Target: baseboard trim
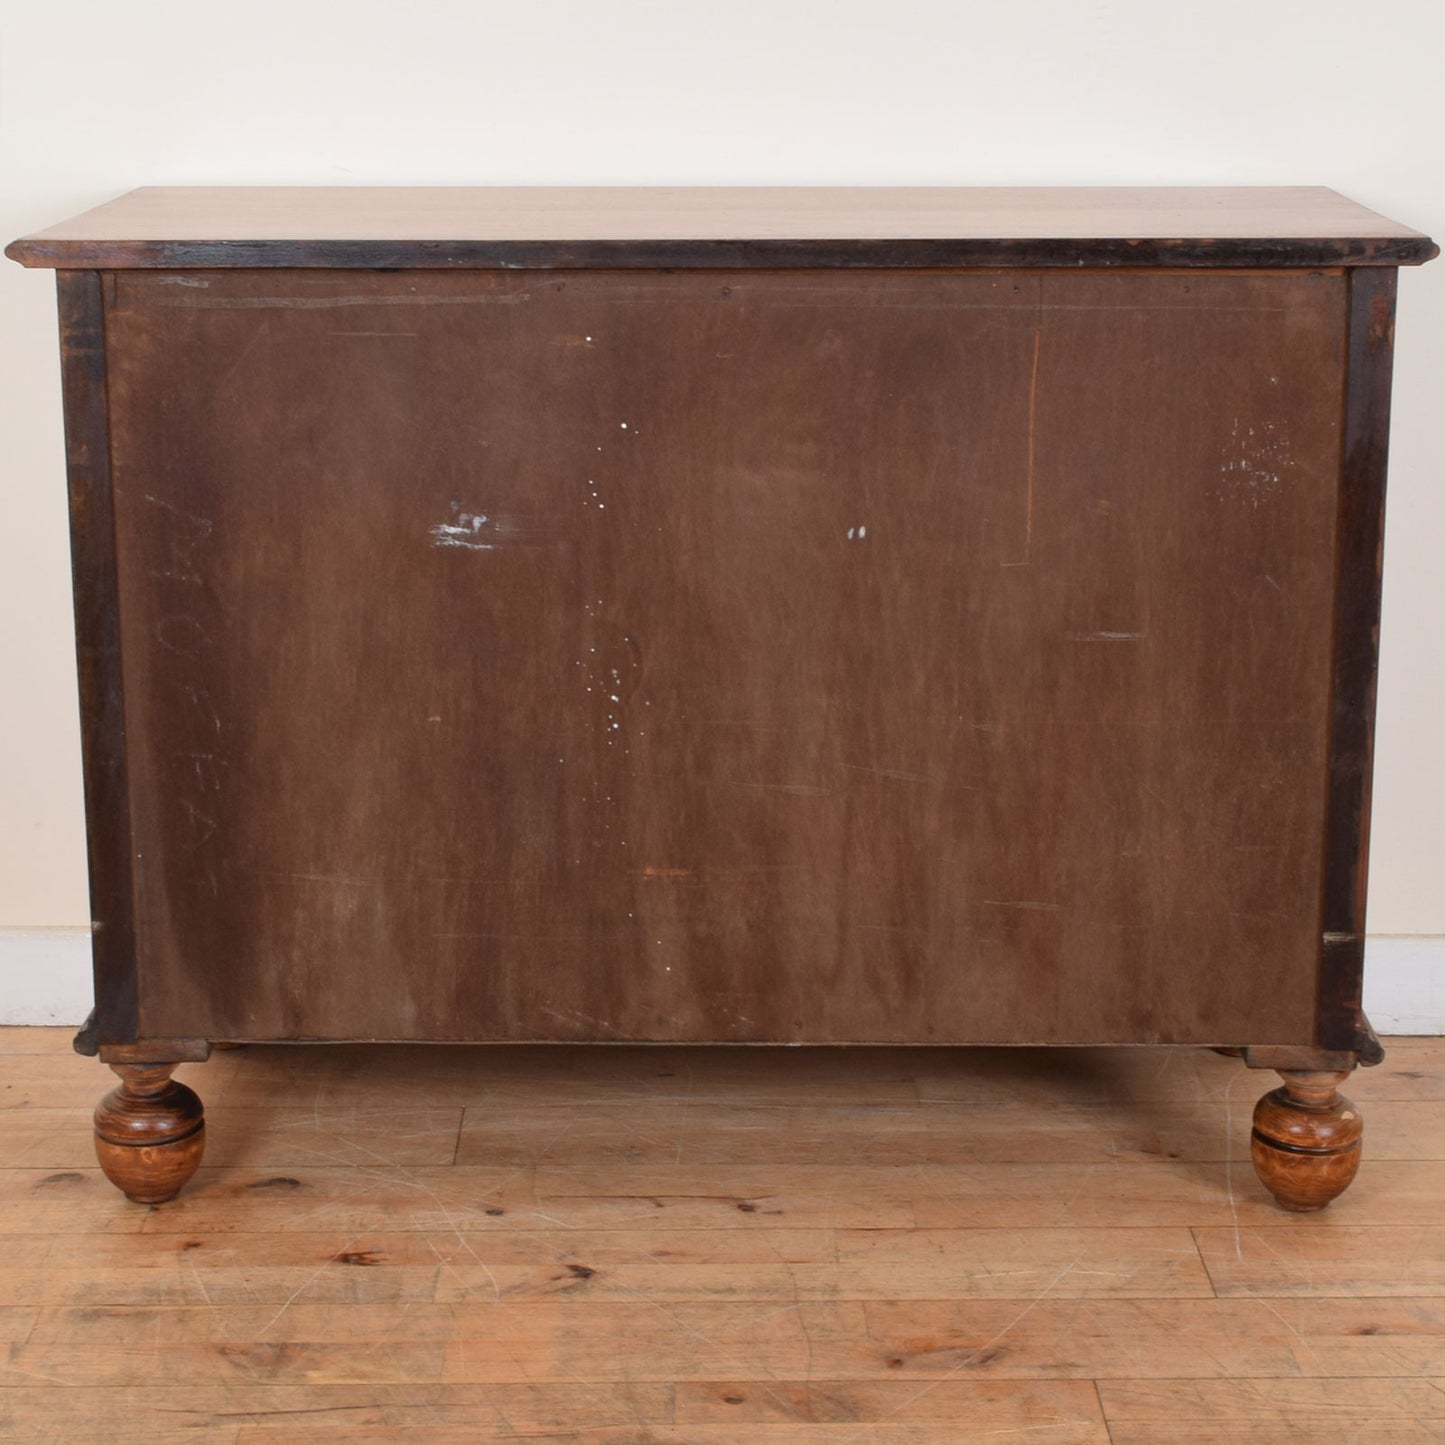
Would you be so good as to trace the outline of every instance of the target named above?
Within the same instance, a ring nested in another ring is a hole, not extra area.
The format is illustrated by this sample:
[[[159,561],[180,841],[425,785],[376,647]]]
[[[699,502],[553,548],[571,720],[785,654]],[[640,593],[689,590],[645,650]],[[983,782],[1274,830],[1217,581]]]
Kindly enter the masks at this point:
[[[34,928],[30,929],[0,929],[0,1025],[49,1025],[78,1027],[89,1013],[93,997],[89,930],[81,928]],[[1367,939],[1365,1010],[1380,1035],[1445,1034],[1445,936],[1381,936]]]
[[[0,1025],[43,1025],[80,1027],[93,1005],[90,932],[87,928],[0,928]]]
[[[1445,936],[1367,936],[1364,997],[1364,1010],[1378,1035],[1445,1035]]]

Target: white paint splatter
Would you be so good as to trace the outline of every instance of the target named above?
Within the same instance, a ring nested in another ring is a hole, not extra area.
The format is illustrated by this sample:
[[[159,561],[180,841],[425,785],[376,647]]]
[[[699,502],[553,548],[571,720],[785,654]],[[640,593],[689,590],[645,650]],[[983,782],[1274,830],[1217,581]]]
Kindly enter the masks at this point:
[[[481,540],[482,529],[488,525],[490,518],[485,514],[468,512],[462,509],[460,503],[452,502],[451,509],[454,521],[450,523],[439,523],[429,529],[435,546],[441,548],[463,548],[469,550],[496,550],[496,544]]]
[[[1229,440],[1221,449],[1220,479],[1222,484],[1214,494],[1220,502],[1232,500],[1255,509],[1265,505],[1281,491],[1286,473],[1295,465],[1289,454],[1289,439],[1272,420],[1249,426],[1234,418]]]

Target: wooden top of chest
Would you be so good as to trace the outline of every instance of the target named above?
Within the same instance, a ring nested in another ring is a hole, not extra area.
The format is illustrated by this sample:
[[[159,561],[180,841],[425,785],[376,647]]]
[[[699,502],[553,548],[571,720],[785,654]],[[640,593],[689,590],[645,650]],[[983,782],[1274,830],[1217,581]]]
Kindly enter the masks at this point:
[[[433,188],[226,187],[222,188],[143,188],[11,244],[5,254],[27,266],[59,268],[326,267],[405,268],[1198,266],[1251,268],[1419,264],[1439,253],[1430,239],[1322,187],[1140,188],[549,188],[545,187]]]

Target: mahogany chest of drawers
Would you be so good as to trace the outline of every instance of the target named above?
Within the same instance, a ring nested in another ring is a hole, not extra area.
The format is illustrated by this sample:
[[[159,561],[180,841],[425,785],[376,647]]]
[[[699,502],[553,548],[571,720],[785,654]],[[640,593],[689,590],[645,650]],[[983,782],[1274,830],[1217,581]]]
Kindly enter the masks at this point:
[[[96,1115],[101,1162],[134,1199],[173,1195],[201,1157],[201,1104],[169,1071],[225,1040],[351,1040],[1017,1044],[1186,1043],[1235,1049],[1286,1078],[1256,1116],[1255,1159],[1283,1204],[1318,1208],[1350,1179],[1360,1122],[1334,1085],[1378,1051],[1360,1009],[1374,670],[1396,267],[1433,256],[1429,240],[1325,191],[261,191],[143,190],[9,248],[16,260],[58,269],[95,931],[96,1013],[79,1040],[123,1077]]]

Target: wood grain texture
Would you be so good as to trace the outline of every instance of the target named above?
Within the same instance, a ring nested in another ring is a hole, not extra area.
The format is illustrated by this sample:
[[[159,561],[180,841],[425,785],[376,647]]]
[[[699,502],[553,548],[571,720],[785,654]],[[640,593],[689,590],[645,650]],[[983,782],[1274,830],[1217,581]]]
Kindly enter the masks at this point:
[[[1413,1228],[1373,1224],[1364,1227],[1350,1226],[1292,1237],[1289,1250],[1279,1251],[1276,1234],[1267,1230],[1195,1229],[1194,1234],[1217,1294],[1254,1297],[1349,1294],[1364,1297],[1445,1295],[1445,1225],[1424,1225]],[[1415,1148],[1427,1148],[1421,1130]]]
[[[1268,1300],[1056,1300],[1044,1295],[1023,1315],[1020,1300],[791,1301],[770,1309],[755,1302],[599,1301],[560,1307],[556,1300],[454,1304],[373,1303],[350,1308],[322,1302],[211,1307],[6,1311],[0,1318],[8,1355],[0,1364],[0,1387],[25,1383],[28,1375],[102,1385],[162,1381],[188,1386],[215,1381],[218,1364],[236,1382],[259,1374],[278,1384],[388,1384],[430,1377],[449,1384],[507,1383],[525,1377],[525,1360],[546,1361],[547,1374],[576,1384],[794,1378],[935,1381],[959,1378],[1088,1380],[1107,1377],[1126,1359],[1138,1379],[1421,1378],[1437,1373],[1445,1360],[1445,1306],[1438,1301]],[[136,1339],[152,1347],[137,1359]]]
[[[1349,1077],[1348,1072],[1305,1072],[1289,1070],[1282,1073],[1284,1084],[1263,1097],[1254,1110],[1251,1155],[1258,1176],[1284,1209],[1308,1213],[1325,1207],[1351,1184],[1359,1168],[1363,1128],[1360,1112],[1353,1102],[1338,1092],[1337,1085]]]
[[[767,275],[373,276],[283,272],[115,276],[108,326],[127,682],[143,962],[141,1033],[256,1038],[1314,1042],[1325,736],[1346,283],[1341,275]]]
[[[125,1063],[111,1066],[122,1082],[102,1098],[93,1115],[95,1152],[104,1175],[133,1202],[154,1205],[173,1199],[198,1168],[204,1151],[205,1129],[202,1105],[194,1091],[172,1079],[173,1065],[166,1063],[137,1064]]]
[[[1075,1382],[1030,1382],[1024,1385],[959,1380],[926,1392],[889,1382],[787,1381],[757,1389],[752,1381],[722,1381],[679,1390],[653,1384],[528,1385],[390,1386],[370,1398],[353,1387],[225,1384],[167,1390],[161,1405],[154,1393],[139,1389],[88,1391],[38,1387],[7,1390],[19,1422],[49,1418],[76,1439],[105,1427],[107,1437],[135,1443],[153,1439],[158,1428],[212,1440],[314,1442],[321,1431],[328,1440],[466,1445],[470,1442],[523,1439],[561,1445],[628,1445],[699,1442],[703,1445],[752,1445],[756,1442],[879,1441],[886,1445],[958,1445],[957,1420],[963,1416],[991,1435],[1023,1430],[1051,1445],[1107,1445],[1108,1438],[1092,1385]],[[108,1405],[123,1417],[116,1435],[101,1413]]]
[[[1106,1381],[1099,1386],[1113,1445],[1176,1445],[1238,1445],[1251,1441],[1296,1441],[1322,1445],[1355,1445],[1364,1440],[1388,1440],[1393,1445],[1422,1445],[1445,1438],[1445,1392],[1430,1381],[1313,1379],[1306,1381],[1174,1381],[1143,1384]]]
[[[125,267],[348,266],[443,267],[1064,265],[1302,266],[1418,263],[1437,254],[1430,239],[1323,188],[482,188],[196,188],[144,188],[11,245],[5,254],[27,265]]]
[[[314,1134],[335,1133],[338,1157],[283,1171],[243,1162],[267,1151],[267,1101],[295,1070],[296,1050],[255,1047],[185,1069],[228,1102],[240,1163],[206,1166],[179,1200],[145,1211],[123,1204],[95,1169],[0,1168],[0,1432],[6,1439],[227,1440],[428,1440],[678,1441],[957,1442],[960,1432],[1068,1442],[1438,1439],[1445,1364],[1438,1207],[1445,1171],[1432,1109],[1445,1093],[1445,1051],[1438,1041],[1393,1042],[1387,1062],[1351,1081],[1372,1117],[1387,1100],[1408,1111],[1395,1124],[1406,1163],[1376,1163],[1335,1209],[1319,1217],[1284,1215],[1258,1190],[1247,1168],[1137,1153],[1087,1167],[1038,1165],[1030,1138],[1051,1139],[1060,1102],[1097,1109],[1102,1127],[1139,1134],[1151,1126],[1151,1083],[1186,1121],[1242,1117],[1259,1081],[1235,1060],[1184,1050],[308,1049]],[[982,1168],[879,1166],[852,1134],[824,1164],[780,1165],[775,1137],[809,1131],[815,1091],[890,1132],[905,1088],[938,1136],[1006,1107],[1019,1153]],[[409,1163],[409,1133],[448,1133],[433,1095],[466,1114],[540,1116],[570,1087],[578,1139],[595,1115],[642,1146],[635,1162],[599,1150],[556,1161],[552,1134],[499,1169]],[[69,1053],[67,1031],[0,1030],[0,1099],[24,1119],[36,1071],[46,1075],[50,1122],[82,1135],[96,1066]],[[945,1201],[971,1193],[982,1218],[973,1228],[917,1227]],[[712,1131],[734,1156],[732,1165],[689,1165],[688,1156],[721,1157]],[[745,1089],[756,1112],[745,1128],[732,1090]],[[84,1086],[61,1106],[66,1072]]]
[[[583,1289],[593,1301],[770,1302],[786,1294],[800,1301],[926,1299],[963,1295],[1014,1300],[1049,1285],[1059,1298],[1209,1298],[1213,1293],[1187,1229],[1070,1232],[1037,1230],[937,1231],[913,1239],[908,1231],[887,1232],[884,1241],[856,1243],[859,1230],[834,1238],[826,1231],[772,1232],[745,1248],[698,1250],[694,1242],[706,1231],[687,1232],[679,1247],[638,1230],[534,1232],[441,1239],[433,1235],[303,1236],[259,1257],[253,1242],[266,1236],[186,1238],[184,1268],[174,1239],[164,1249],[169,1259],[130,1269],[107,1268],[99,1286],[81,1267],[16,1269],[3,1284],[7,1304],[85,1309],[98,1305],[165,1308],[282,1306],[294,1290],[302,1261],[318,1273],[307,1299],[314,1304],[543,1302]]]

